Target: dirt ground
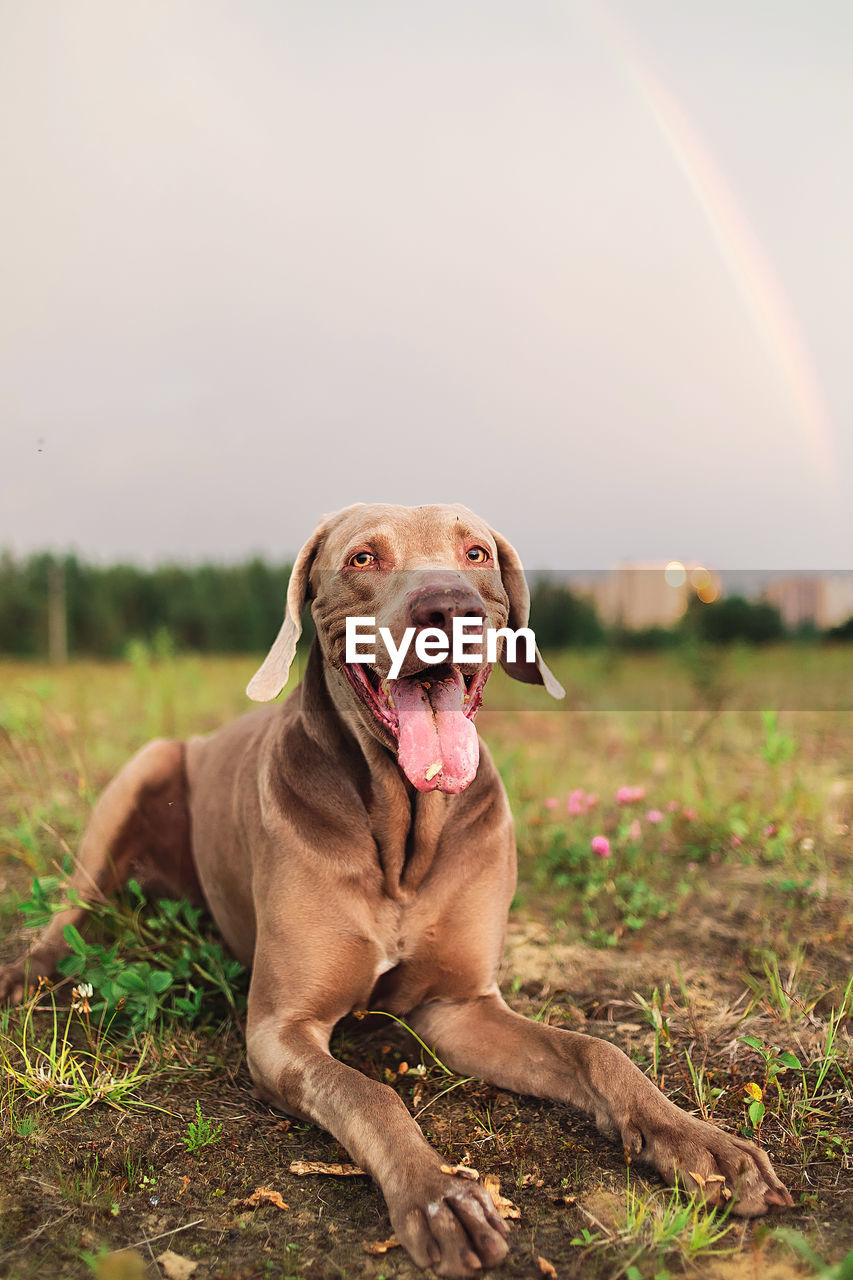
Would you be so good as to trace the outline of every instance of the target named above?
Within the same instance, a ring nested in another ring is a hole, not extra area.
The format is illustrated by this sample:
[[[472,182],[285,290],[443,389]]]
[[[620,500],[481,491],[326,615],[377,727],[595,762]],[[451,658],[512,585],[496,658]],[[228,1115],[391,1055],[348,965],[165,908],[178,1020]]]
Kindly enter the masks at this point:
[[[0,1185],[0,1274],[9,1278],[95,1276],[110,1280],[169,1274],[156,1260],[167,1249],[191,1265],[195,1280],[251,1280],[255,1277],[414,1277],[420,1274],[399,1248],[374,1256],[364,1247],[387,1239],[391,1231],[381,1194],[368,1177],[294,1176],[291,1161],[346,1162],[346,1153],[324,1133],[281,1117],[253,1098],[238,1029],[230,1024],[215,1039],[189,1033],[164,1045],[164,1061],[142,1097],[165,1110],[126,1114],[95,1108],[62,1123],[41,1112],[35,1132],[5,1140]],[[500,1179],[501,1190],[521,1211],[512,1222],[512,1250],[500,1274],[513,1278],[550,1274],[549,1263],[560,1277],[663,1276],[683,1272],[683,1256],[624,1244],[586,1250],[570,1243],[584,1231],[620,1227],[628,1182],[636,1189],[655,1188],[657,1181],[626,1165],[622,1153],[584,1118],[558,1105],[513,1096],[475,1081],[454,1084],[433,1070],[416,1076],[417,1045],[383,1018],[373,1017],[340,1033],[336,1052],[357,1068],[393,1083],[448,1162],[469,1164]],[[512,920],[503,984],[516,1009],[537,1017],[611,1038],[641,1063],[648,1061],[650,1037],[633,994],[663,987],[679,971],[690,1004],[679,1039],[716,1064],[732,1098],[742,1080],[726,1054],[727,1023],[719,1012],[741,995],[733,956],[728,971],[720,971],[719,950],[707,954],[701,941],[715,932],[713,918],[688,915],[631,950],[606,952],[553,940],[547,922],[530,914]],[[853,1245],[850,1160],[815,1160],[803,1171],[780,1141],[765,1143],[798,1206],[784,1217],[784,1227],[803,1234],[825,1259],[840,1259]],[[776,1235],[781,1217],[737,1225],[723,1244],[732,1256],[698,1257],[691,1272],[710,1280],[747,1280],[813,1274]],[[204,1116],[223,1127],[219,1141],[191,1155],[181,1141],[198,1099]],[[675,1053],[662,1081],[669,1095],[690,1105]],[[259,1186],[277,1190],[287,1207],[243,1204]],[[688,960],[682,946],[685,931],[695,940]]]

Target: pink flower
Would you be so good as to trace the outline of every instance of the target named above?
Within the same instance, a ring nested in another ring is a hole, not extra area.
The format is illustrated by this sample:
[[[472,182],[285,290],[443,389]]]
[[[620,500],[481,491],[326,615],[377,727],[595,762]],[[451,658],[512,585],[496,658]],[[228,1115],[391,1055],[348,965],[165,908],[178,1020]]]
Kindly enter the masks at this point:
[[[668,812],[676,812],[680,807],[680,801],[673,799],[668,802],[667,806]]]
[[[742,843],[742,839],[738,835],[734,834],[731,837],[731,843],[733,847],[739,847]]]
[[[763,833],[765,837],[774,837],[778,832],[778,826],[774,823],[770,823],[765,826]]]
[[[549,797],[544,800],[544,807],[549,810],[556,808],[558,801],[556,797]]]
[[[579,815],[584,814],[594,807],[598,802],[598,796],[592,793],[588,793],[582,788],[576,788],[569,794],[567,802],[567,810],[570,815]]]
[[[642,830],[640,821],[638,819],[634,819],[631,824],[629,831],[630,838],[635,841],[641,840],[642,835]]]
[[[584,789],[575,789],[570,794],[568,798],[567,808],[570,815],[578,815],[586,812],[586,799]]]
[[[695,821],[698,817],[698,813],[693,807],[685,806],[682,812],[684,818],[688,821]]]
[[[653,824],[657,824],[663,821],[664,814],[659,809],[650,809],[646,814],[646,820]]]
[[[645,796],[645,789],[641,786],[622,786],[618,788],[616,795],[616,802],[619,804],[629,804],[641,801]]]
[[[601,858],[611,858],[612,852],[610,842],[608,838],[602,834],[593,837],[591,841],[591,850]]]

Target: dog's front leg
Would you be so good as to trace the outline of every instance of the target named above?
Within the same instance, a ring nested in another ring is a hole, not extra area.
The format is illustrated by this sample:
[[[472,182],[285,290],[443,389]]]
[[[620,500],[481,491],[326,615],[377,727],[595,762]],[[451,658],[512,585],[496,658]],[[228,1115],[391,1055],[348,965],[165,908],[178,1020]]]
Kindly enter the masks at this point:
[[[593,1115],[602,1131],[620,1136],[627,1153],[650,1163],[670,1184],[676,1181],[702,1193],[712,1203],[720,1202],[728,1190],[735,1195],[734,1212],[744,1216],[762,1216],[770,1206],[792,1206],[792,1198],[775,1173],[766,1154],[755,1145],[688,1114],[667,1099],[619,1049],[604,1040],[533,1022],[511,1011],[496,991],[477,999],[459,1002],[434,1001],[424,1005],[408,1018],[417,1031],[456,1072],[478,1075],[502,1088],[569,1103]]]
[[[328,1048],[331,1026],[290,1014],[269,1015],[253,1023],[250,1012],[247,1040],[249,1066],[260,1093],[275,1106],[319,1125],[331,1133],[380,1185],[387,1203],[394,1232],[419,1267],[431,1266],[441,1276],[470,1276],[502,1261],[507,1251],[504,1226],[487,1194],[476,1183],[443,1173],[439,1156],[429,1145],[397,1093],[332,1057]]]

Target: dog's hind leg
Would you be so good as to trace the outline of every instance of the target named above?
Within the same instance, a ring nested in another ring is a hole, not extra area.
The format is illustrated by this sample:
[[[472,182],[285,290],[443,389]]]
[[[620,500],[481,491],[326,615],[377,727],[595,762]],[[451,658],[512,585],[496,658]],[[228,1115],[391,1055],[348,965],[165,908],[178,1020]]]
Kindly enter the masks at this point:
[[[189,807],[183,741],[158,739],[147,743],[105,788],[94,809],[82,841],[69,887],[82,904],[102,902],[134,877],[148,892],[162,896],[186,896],[198,902],[203,901],[191,854]],[[59,960],[69,950],[62,933],[69,924],[79,928],[88,914],[86,905],[72,905],[56,913],[47,927],[18,962],[0,968],[0,1001],[18,1003],[39,977],[52,978]]]

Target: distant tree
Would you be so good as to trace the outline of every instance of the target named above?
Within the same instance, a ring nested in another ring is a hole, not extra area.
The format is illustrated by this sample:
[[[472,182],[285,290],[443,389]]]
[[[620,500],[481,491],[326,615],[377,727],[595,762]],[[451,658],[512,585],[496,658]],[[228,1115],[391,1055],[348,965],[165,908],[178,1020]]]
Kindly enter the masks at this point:
[[[124,563],[105,567],[87,564],[71,554],[58,562],[64,575],[69,653],[113,658],[123,655],[130,640],[151,642],[168,634],[176,649],[206,652],[260,652],[267,648],[277,633],[283,615],[290,569],[286,564],[269,565],[258,557],[239,565],[162,565],[150,570]],[[47,656],[49,581],[55,558],[43,552],[18,561],[8,553],[0,553],[0,652],[22,656]]]
[[[615,628],[610,635],[611,641],[616,647],[638,652],[651,652],[671,648],[679,643],[680,637],[678,631],[674,629],[655,625],[636,629]]]
[[[33,557],[22,563],[17,563],[7,551],[0,558],[0,652],[21,656],[33,656],[47,652],[47,601],[49,557],[44,555]]]
[[[531,594],[531,624],[540,647],[550,649],[595,645],[603,640],[604,632],[594,604],[591,600],[575,593],[567,586],[549,578],[541,578],[534,584]]]
[[[704,604],[697,600],[692,602],[686,617],[686,629],[693,632],[701,639],[714,644],[729,644],[737,642],[760,645],[783,639],[786,633],[781,614],[777,607],[765,601],[750,601],[739,595],[732,595],[711,603]]]
[[[853,642],[853,615],[845,621],[845,622],[830,628],[825,633],[825,638],[831,641]]]

